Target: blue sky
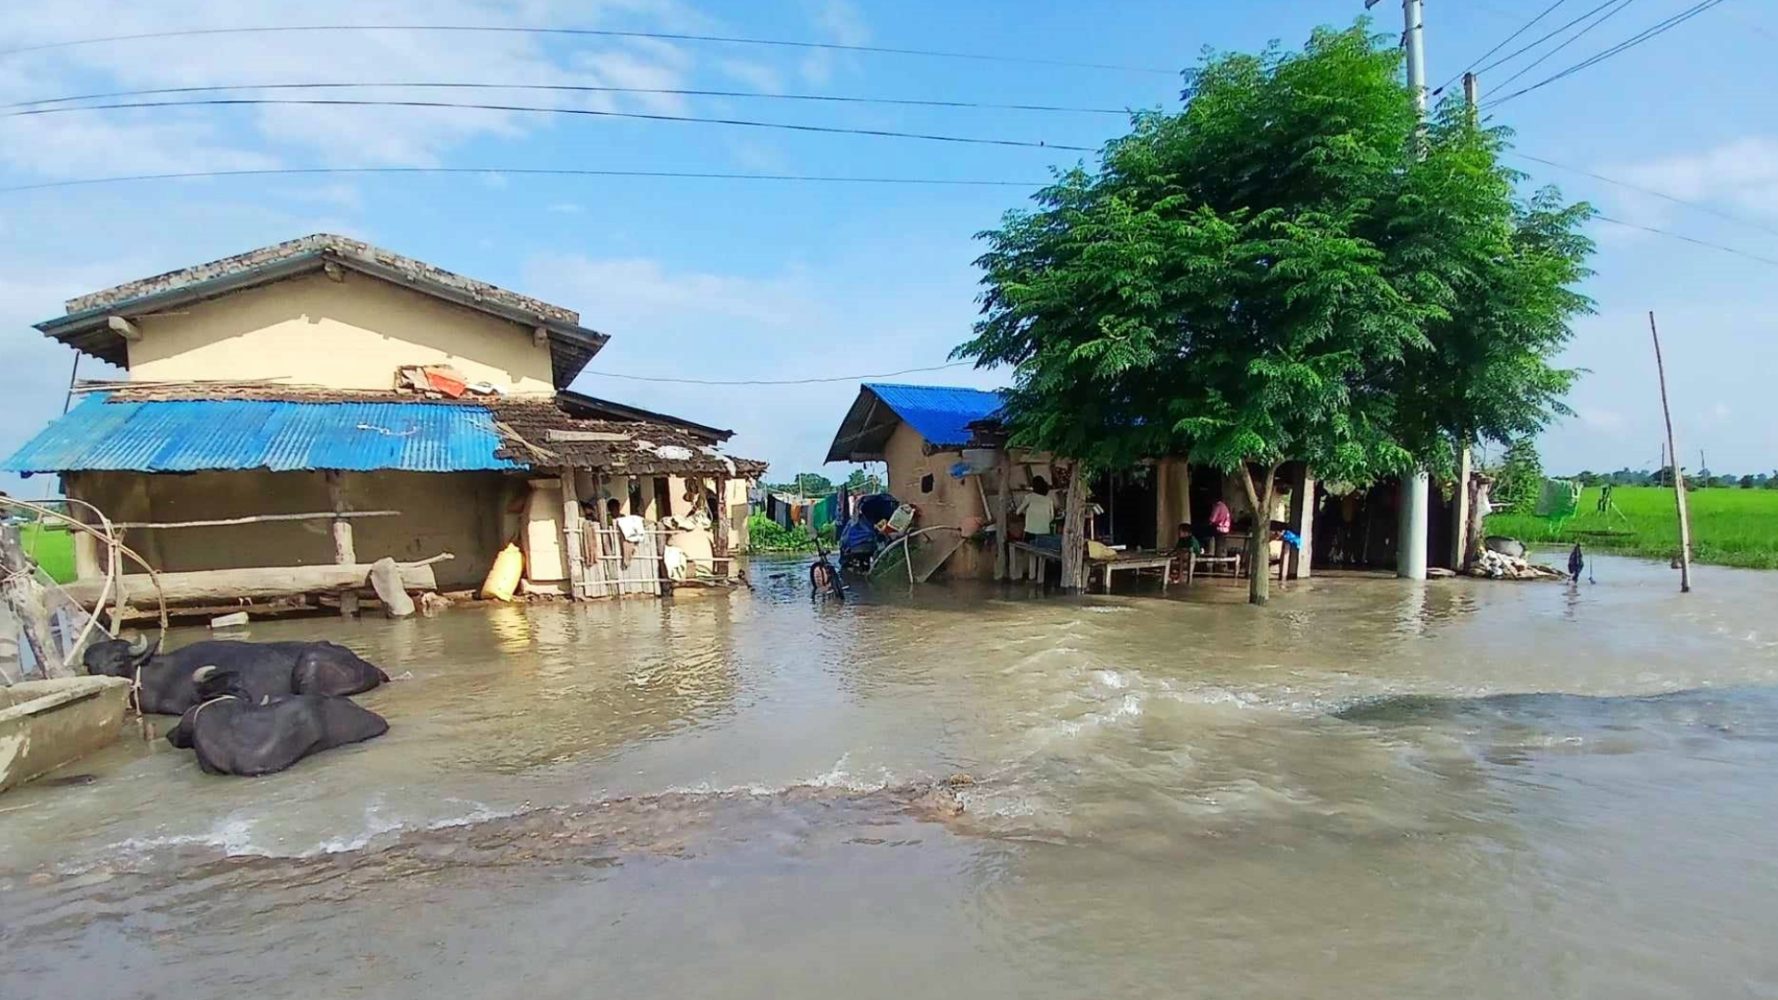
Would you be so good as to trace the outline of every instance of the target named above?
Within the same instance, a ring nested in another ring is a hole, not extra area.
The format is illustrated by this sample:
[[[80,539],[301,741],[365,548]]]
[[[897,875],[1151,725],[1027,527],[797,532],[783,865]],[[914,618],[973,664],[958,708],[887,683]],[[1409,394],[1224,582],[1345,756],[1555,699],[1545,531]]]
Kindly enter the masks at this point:
[[[339,231],[573,308],[614,339],[576,388],[736,429],[735,451],[773,462],[775,476],[817,466],[857,386],[716,387],[630,382],[595,373],[714,379],[818,378],[941,365],[976,317],[975,235],[1025,199],[1023,188],[830,185],[752,181],[529,177],[495,175],[232,178],[0,193],[1,452],[9,452],[60,410],[72,353],[31,330],[73,294],[315,231]],[[132,110],[0,119],[0,187],[108,174],[286,166],[521,166],[930,177],[1038,182],[1084,154],[720,126],[488,112],[283,107]],[[526,35],[375,31],[214,36],[108,43],[0,57],[0,103],[117,89],[238,83],[463,81],[596,84],[1122,107],[1177,106],[1178,77],[1170,73],[720,44]],[[1175,69],[1192,64],[1203,46],[1252,50],[1275,38],[1296,46],[1316,24],[1350,22],[1361,0],[1261,0],[1096,4],[799,2],[340,0],[276,5],[199,0],[176,6],[107,1],[12,10],[0,28],[0,50],[72,38],[194,27],[371,22],[591,27],[813,40]],[[1778,4],[1731,0],[1646,45],[1497,109],[1524,152],[1700,201],[1751,226],[1530,162],[1520,167],[1619,218],[1778,258],[1778,127],[1768,95],[1778,88]],[[1778,364],[1778,266],[1600,222],[1591,293],[1600,312],[1582,320],[1566,362],[1591,370],[1570,399],[1578,413],[1544,436],[1545,463],[1557,470],[1652,465],[1662,436],[1645,313],[1660,314],[1681,449],[1693,467],[1700,446],[1717,472],[1778,467],[1778,426],[1767,403]],[[447,97],[1000,137],[1095,147],[1124,128],[1117,115],[808,105],[780,101],[650,95],[578,96],[501,91]],[[1426,16],[1429,78],[1442,82],[1547,5],[1547,0],[1433,1]],[[1689,0],[1635,0],[1617,17],[1521,79],[1529,83],[1691,5]],[[900,379],[988,386],[997,376],[961,368]],[[1573,0],[1544,23],[1553,26],[1596,5]],[[1393,33],[1400,10],[1385,0],[1376,23]],[[1482,80],[1489,90],[1524,59]]]

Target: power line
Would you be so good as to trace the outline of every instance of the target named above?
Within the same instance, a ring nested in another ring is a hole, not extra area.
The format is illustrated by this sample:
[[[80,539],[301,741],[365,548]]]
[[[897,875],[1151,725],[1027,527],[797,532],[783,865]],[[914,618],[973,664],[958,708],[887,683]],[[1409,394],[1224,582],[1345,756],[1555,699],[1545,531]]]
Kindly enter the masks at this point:
[[[381,99],[218,98],[195,101],[146,101],[35,108],[6,112],[0,118],[9,118],[111,110],[243,106],[396,107],[424,109],[479,110],[737,126],[825,134],[839,134],[911,139],[939,142],[1086,152],[1096,152],[1095,147],[1032,141],[902,131],[712,117],[565,107],[463,102]]]
[[[255,168],[153,173],[70,179],[0,187],[0,194],[149,181],[278,176],[343,175],[493,175],[687,179],[692,180],[742,180],[879,185],[913,185],[1039,188],[1045,181],[816,175],[578,168],[502,167],[377,166],[373,167],[315,167]]]
[[[1447,80],[1431,92],[1431,96],[1437,96],[1481,62],[1488,58],[1535,25],[1545,17],[1564,4],[1568,0],[1555,0],[1550,5],[1490,49],[1469,63],[1464,69]]]
[[[1700,246],[1747,258],[1764,263],[1778,266],[1778,259],[1766,257],[1723,245],[1702,240],[1666,230],[1632,223],[1602,215],[1596,214],[1591,217],[1600,221],[1667,237]]]
[[[740,173],[577,168],[497,167],[301,167],[172,172],[73,179],[0,187],[0,195],[25,192],[132,182],[274,176],[378,175],[490,175],[737,180],[875,185],[911,185],[1037,188],[1043,181]],[[1778,261],[1733,248],[1667,231],[1626,222],[1602,215],[1593,215],[1595,219],[1776,265]],[[950,365],[860,378],[885,377],[956,366]],[[801,379],[781,384],[800,384]],[[747,382],[734,384],[775,384]]]
[[[1656,197],[1774,235],[1778,235],[1778,227],[1771,226],[1722,210],[1701,202],[1685,199],[1667,192],[1611,177],[1586,169],[1565,164],[1532,155],[1514,151],[1507,154],[1511,156],[1589,177],[1610,184]]]
[[[1703,0],[1693,6],[1585,60],[1527,87],[1489,103],[1488,107],[1493,107],[1534,91],[1581,71],[1637,46],[1672,29],[1720,4],[1724,0]]]
[[[1626,9],[1635,0],[1621,0],[1618,6],[1608,11],[1542,55],[1511,74],[1505,79],[1491,85],[1497,88],[1502,88],[1524,75],[1553,56],[1570,46],[1617,14]]]
[[[516,90],[577,93],[601,93],[730,98],[873,105],[1125,115],[1129,109],[1053,105],[806,94],[781,94],[746,91],[589,85],[476,82],[323,82],[315,83],[283,83],[192,86],[117,91],[39,99],[0,105],[0,110],[12,110],[99,100],[221,92],[389,88],[394,89]]]
[[[1540,46],[1544,43],[1609,7],[1621,0],[1606,0],[1597,6],[1524,46],[1490,63],[1475,71],[1479,75],[1486,74],[1523,54]]]
[[[924,373],[975,365],[970,361],[960,361],[934,366],[912,368],[885,373],[830,377],[778,380],[707,380],[682,378],[642,376],[596,371],[587,371],[582,374],[639,382],[684,384],[708,386],[777,386],[860,381],[895,377],[909,374]]]
[[[319,32],[398,31],[578,36],[715,43],[909,56],[1174,75],[1179,71],[1154,67],[981,53],[794,40],[647,31],[531,26],[409,24],[315,24],[197,28],[90,37],[35,44],[0,51],[0,58],[35,52],[119,42],[228,35]]]

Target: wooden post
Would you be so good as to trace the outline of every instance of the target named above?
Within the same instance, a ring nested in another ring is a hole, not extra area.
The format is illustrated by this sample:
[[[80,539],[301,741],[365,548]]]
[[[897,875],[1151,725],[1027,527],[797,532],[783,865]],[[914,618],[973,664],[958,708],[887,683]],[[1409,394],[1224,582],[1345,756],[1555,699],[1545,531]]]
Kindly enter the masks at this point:
[[[569,576],[570,596],[574,601],[586,598],[586,579],[583,556],[582,537],[583,526],[575,471],[571,466],[559,470],[563,498],[562,529]]]
[[[1009,446],[1000,450],[997,461],[998,482],[993,513],[996,530],[996,553],[994,569],[994,580],[1003,581],[1009,578],[1011,490],[1013,467]]]
[[[1459,571],[1463,569],[1468,548],[1467,538],[1469,529],[1470,493],[1470,481],[1472,469],[1472,451],[1466,442],[1457,447],[1456,481],[1453,493],[1453,526],[1451,552],[1451,569]]]
[[[1690,591],[1691,544],[1688,505],[1683,475],[1677,463],[1677,451],[1666,388],[1663,363],[1654,313],[1650,310],[1649,319],[1654,349],[1667,440],[1666,445],[1667,454],[1672,456],[1672,470],[1677,512],[1679,521],[1681,586],[1682,593]]]
[[[331,525],[336,565],[352,565],[357,563],[353,533],[350,519],[336,516]],[[332,509],[336,515],[345,513],[348,509],[341,473],[337,470],[328,470],[324,474]],[[354,617],[359,613],[359,600],[356,586],[348,586],[339,591],[341,616]]]
[[[1088,485],[1085,465],[1077,460],[1072,463],[1072,472],[1066,498],[1062,548],[1060,587],[1067,592],[1080,592],[1085,585],[1085,529]]]
[[[74,671],[63,661],[62,652],[51,626],[46,590],[35,578],[35,565],[25,554],[18,525],[0,525],[0,596],[9,607],[19,626],[24,643],[29,647],[43,676],[49,678],[74,676]],[[0,678],[9,684],[18,678]]]
[[[713,531],[713,555],[719,559],[727,559],[730,555],[730,522],[732,515],[728,495],[730,480],[722,475],[715,478],[715,489],[718,500],[717,507],[717,516],[714,520]],[[702,494],[702,481],[700,477],[698,491]]]

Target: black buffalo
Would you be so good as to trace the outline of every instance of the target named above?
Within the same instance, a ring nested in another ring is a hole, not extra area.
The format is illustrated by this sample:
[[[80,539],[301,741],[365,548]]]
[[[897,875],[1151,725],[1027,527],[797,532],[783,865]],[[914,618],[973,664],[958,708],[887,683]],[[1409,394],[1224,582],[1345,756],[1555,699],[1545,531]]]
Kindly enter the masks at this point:
[[[199,667],[212,666],[237,674],[237,685],[254,699],[289,694],[350,695],[369,690],[389,680],[385,672],[344,647],[328,642],[281,642],[201,641],[160,656],[152,644],[135,645],[120,639],[93,643],[82,657],[89,673],[136,679],[139,671],[141,712],[178,715],[200,702],[199,693],[192,676]]]
[[[202,700],[186,711],[166,739],[176,747],[195,749],[199,765],[206,773],[257,776],[280,772],[305,757],[330,748],[372,739],[386,733],[389,724],[382,717],[342,696],[307,694],[269,695],[255,696],[240,672],[200,667],[196,682]]]

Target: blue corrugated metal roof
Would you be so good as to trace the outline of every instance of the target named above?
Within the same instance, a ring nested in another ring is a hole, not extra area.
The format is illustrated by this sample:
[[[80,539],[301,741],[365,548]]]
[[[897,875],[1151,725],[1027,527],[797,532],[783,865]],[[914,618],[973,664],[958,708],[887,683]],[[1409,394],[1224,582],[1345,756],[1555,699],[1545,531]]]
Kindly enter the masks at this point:
[[[999,392],[965,388],[878,383],[865,383],[863,387],[874,393],[904,421],[910,425],[932,445],[942,447],[959,447],[968,443],[972,436],[967,424],[990,417],[1000,409],[1002,400]]]
[[[95,394],[52,423],[1,465],[0,470],[20,473],[86,471],[182,472],[261,469],[280,471],[327,469],[354,471],[391,470],[437,472],[521,469],[525,466],[494,455],[501,442],[489,409],[473,405],[415,402],[297,402],[254,400],[208,400],[108,402],[108,394]]]

